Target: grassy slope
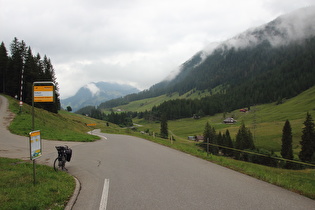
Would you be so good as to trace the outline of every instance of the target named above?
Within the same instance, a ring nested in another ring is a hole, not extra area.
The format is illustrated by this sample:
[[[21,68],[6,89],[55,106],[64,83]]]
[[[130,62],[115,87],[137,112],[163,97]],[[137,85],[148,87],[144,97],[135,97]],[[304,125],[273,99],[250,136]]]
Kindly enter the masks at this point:
[[[41,130],[41,137],[44,139],[60,140],[69,141],[93,141],[100,138],[97,136],[92,136],[86,133],[95,128],[105,128],[105,122],[84,116],[71,113],[65,111],[61,111],[57,114],[50,113],[44,110],[35,108],[35,130]],[[20,108],[17,101],[12,98],[8,97],[10,104],[10,110],[16,115],[9,128],[11,132],[19,135],[28,136],[30,131],[32,131],[32,107],[26,104],[24,104],[22,108],[22,112],[20,113]],[[95,123],[98,125],[90,128],[85,125],[91,123]],[[113,125],[110,127],[118,127]]]
[[[191,91],[183,95],[179,96],[178,92],[171,95],[172,96],[163,95],[156,97],[134,101],[125,105],[120,106],[113,109],[121,109],[125,111],[133,111],[142,112],[147,110],[151,110],[153,106],[157,106],[165,101],[169,100],[178,99],[195,99],[204,97],[209,95],[211,94],[207,91],[202,91],[204,92],[198,91]]]
[[[275,151],[276,152],[281,150],[281,143],[282,129],[286,119],[290,120],[293,134],[293,148],[296,155],[300,150],[300,146],[299,142],[301,137],[301,133],[306,114],[308,112],[315,118],[315,85],[314,87],[306,91],[294,98],[285,101],[281,105],[271,104],[258,105],[251,107],[251,112],[243,113],[236,110],[230,113],[222,114],[218,114],[214,116],[206,117],[196,120],[189,118],[181,119],[168,122],[169,128],[177,138],[187,139],[187,136],[202,134],[207,121],[218,131],[225,132],[227,128],[231,132],[231,137],[234,138],[242,122],[244,122],[246,126],[250,128],[255,138],[255,144],[257,147]],[[136,119],[134,121],[139,124],[144,124],[142,130],[148,129],[157,133],[159,133],[160,126],[159,123],[151,123]],[[222,123],[224,117],[234,117],[238,122],[233,125],[227,125]],[[128,107],[128,111],[136,111],[135,106],[136,102],[132,102]],[[149,102],[153,107],[155,98]]]

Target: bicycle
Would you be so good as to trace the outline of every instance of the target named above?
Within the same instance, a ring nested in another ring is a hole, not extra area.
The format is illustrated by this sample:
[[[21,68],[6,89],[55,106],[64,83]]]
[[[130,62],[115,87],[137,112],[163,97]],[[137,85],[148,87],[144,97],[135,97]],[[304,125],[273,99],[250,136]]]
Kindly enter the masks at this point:
[[[72,150],[67,146],[66,145],[64,146],[55,146],[58,152],[58,157],[55,159],[54,164],[54,169],[55,171],[62,170],[62,171],[64,170],[68,171],[67,170],[65,167],[65,165],[66,161],[70,162],[72,154]],[[58,165],[57,163],[58,161]]]

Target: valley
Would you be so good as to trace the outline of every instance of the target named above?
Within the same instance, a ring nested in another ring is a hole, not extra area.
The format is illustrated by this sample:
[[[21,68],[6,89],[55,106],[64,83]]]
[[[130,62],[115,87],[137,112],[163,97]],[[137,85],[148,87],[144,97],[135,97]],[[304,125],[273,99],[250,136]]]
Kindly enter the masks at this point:
[[[315,114],[315,87],[314,87],[291,99],[284,100],[282,104],[277,105],[276,102],[274,103],[252,106],[249,112],[244,113],[237,110],[227,113],[219,113],[212,116],[208,116],[198,119],[187,118],[169,121],[169,128],[176,137],[186,140],[188,136],[195,135],[201,135],[207,121],[218,131],[225,132],[226,128],[230,131],[232,138],[234,138],[240,126],[242,121],[249,127],[255,136],[255,145],[260,148],[271,150],[275,152],[279,152],[281,148],[281,140],[282,130],[284,123],[287,118],[291,123],[293,134],[293,143],[294,153],[297,154],[300,149],[299,142],[301,137],[301,133],[306,114],[308,111],[313,117]],[[157,97],[131,102],[129,104],[113,108],[113,110],[120,109],[127,112],[143,111],[150,110],[153,106],[157,106],[164,101],[179,98],[178,94],[174,94],[171,98],[165,95]],[[152,122],[141,119],[133,118],[134,123],[143,125],[140,129],[144,130],[148,129],[157,133],[159,132],[160,126],[159,122]],[[223,121],[227,117],[234,117],[237,121],[237,123],[230,125],[224,124]],[[197,94],[193,95],[187,98],[194,98]],[[186,97],[185,93],[182,97]]]

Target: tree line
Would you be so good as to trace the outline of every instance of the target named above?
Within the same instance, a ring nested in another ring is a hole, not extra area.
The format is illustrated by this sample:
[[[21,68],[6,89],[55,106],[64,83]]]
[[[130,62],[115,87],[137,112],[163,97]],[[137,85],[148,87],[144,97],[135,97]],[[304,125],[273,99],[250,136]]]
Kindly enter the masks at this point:
[[[253,140],[253,136],[249,128],[247,128],[243,122],[236,135],[235,141],[232,141],[230,134],[228,130],[221,135],[221,131],[217,134],[215,129],[207,122],[203,131],[204,142],[199,145],[210,154],[217,155],[222,155],[235,158],[235,159],[276,167],[281,167],[293,169],[298,169],[303,168],[303,166],[294,164],[289,161],[279,162],[278,156],[271,151],[256,148]],[[301,142],[300,140],[301,150],[298,156],[302,162],[311,163],[315,164],[315,133],[314,122],[311,115],[307,113],[302,131]],[[288,160],[294,160],[292,144],[292,129],[289,120],[286,120],[282,130],[281,147],[281,157]],[[257,155],[253,153],[257,153],[262,155]]]
[[[1,80],[0,93],[1,93],[20,99],[24,102],[28,104],[32,104],[32,91],[33,82],[40,81],[46,81],[53,82],[55,86],[55,103],[35,103],[36,107],[42,108],[54,113],[57,113],[60,108],[60,102],[58,90],[58,83],[56,78],[54,69],[50,59],[45,55],[43,57],[38,53],[34,56],[31,47],[26,45],[24,41],[20,41],[15,37],[10,45],[10,55],[3,41],[0,46],[0,72]]]
[[[128,127],[133,126],[133,122],[132,120],[133,116],[134,116],[132,112],[116,112],[111,111],[111,113],[107,114],[106,114],[99,109],[94,107],[95,106],[87,106],[77,111],[77,112],[75,113],[84,115],[97,119],[110,122],[118,125],[121,127]]]

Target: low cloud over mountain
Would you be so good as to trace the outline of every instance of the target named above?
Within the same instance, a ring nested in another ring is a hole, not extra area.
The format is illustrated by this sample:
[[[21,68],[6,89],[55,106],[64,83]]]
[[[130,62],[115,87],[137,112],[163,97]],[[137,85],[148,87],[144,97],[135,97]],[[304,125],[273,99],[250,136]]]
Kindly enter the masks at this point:
[[[136,88],[128,85],[121,85],[116,83],[100,82],[94,83],[94,82],[86,85],[80,88],[75,95],[66,99],[61,100],[62,107],[65,108],[69,105],[71,107],[73,111],[75,111],[83,107],[88,106],[97,106],[101,103],[109,100],[125,96],[126,95],[139,92],[140,91]]]

